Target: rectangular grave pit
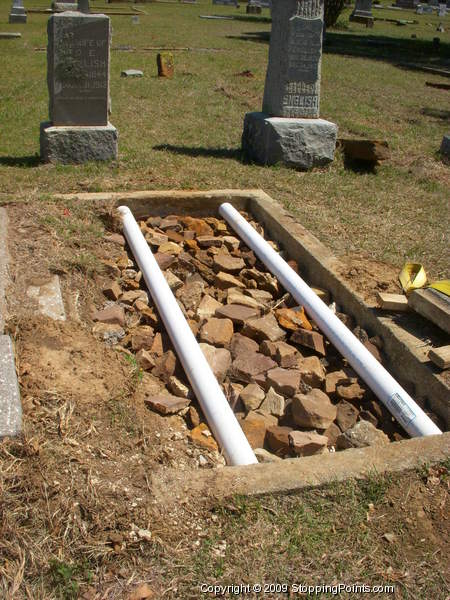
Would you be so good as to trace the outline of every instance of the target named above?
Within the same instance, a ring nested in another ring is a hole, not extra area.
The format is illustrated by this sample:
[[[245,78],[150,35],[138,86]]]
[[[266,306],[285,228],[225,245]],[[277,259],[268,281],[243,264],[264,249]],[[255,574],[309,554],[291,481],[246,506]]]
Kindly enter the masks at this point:
[[[105,204],[114,207],[126,204],[138,220],[153,216],[182,215],[198,217],[220,217],[218,210],[221,203],[228,202],[239,210],[244,210],[263,226],[269,239],[278,242],[289,258],[298,261],[301,275],[312,285],[328,290],[336,303],[372,336],[379,335],[383,342],[383,351],[388,360],[387,368],[417,401],[426,398],[428,407],[445,422],[445,430],[449,429],[449,382],[428,360],[423,349],[418,349],[414,329],[407,322],[398,323],[392,315],[381,314],[353,291],[339,275],[341,264],[322,243],[297,222],[292,215],[261,190],[216,190],[207,192],[155,191],[67,194],[60,197]],[[270,483],[264,474],[272,476],[277,470],[277,464],[265,464],[249,467],[233,467],[220,474],[218,492],[222,496],[237,492],[253,494],[298,489],[307,485],[321,485],[336,478],[364,477],[373,465],[381,472],[396,471],[417,466],[426,461],[440,461],[448,453],[450,434],[394,442],[381,449],[373,447],[343,451],[334,454],[320,455],[285,460],[278,476]],[[218,472],[195,472],[195,485],[203,492]],[[168,469],[163,485],[176,486],[180,476],[174,469]],[[242,469],[253,471],[247,482],[242,481]],[[414,315],[413,320],[422,318]]]

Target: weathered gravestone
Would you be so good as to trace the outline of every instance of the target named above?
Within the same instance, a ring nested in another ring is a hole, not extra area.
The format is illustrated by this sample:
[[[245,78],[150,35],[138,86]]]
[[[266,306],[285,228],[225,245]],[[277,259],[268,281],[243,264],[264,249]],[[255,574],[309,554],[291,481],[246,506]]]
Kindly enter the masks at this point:
[[[73,2],[72,0],[57,0],[53,2],[52,3],[51,7],[55,12],[72,11],[77,11],[78,7],[77,2]]]
[[[354,9],[349,18],[350,21],[361,23],[365,24],[368,27],[373,27],[374,18],[371,11],[372,9],[372,0],[356,0]]]
[[[229,5],[237,7],[238,5],[238,4],[237,0],[213,0],[213,4],[216,5]]]
[[[395,7],[409,9],[415,9],[419,3],[419,0],[396,0]]]
[[[27,23],[27,14],[23,4],[23,0],[13,0],[13,2],[9,16],[9,23]]]
[[[246,8],[246,14],[261,14],[262,12],[262,8],[260,4],[251,0],[249,0],[249,1]]]
[[[41,156],[45,161],[67,163],[80,163],[92,160],[109,160],[117,157],[117,130],[108,122],[109,92],[110,22],[108,16],[70,11],[53,15],[48,21],[48,71],[47,78],[49,94],[49,110],[50,122],[41,124]]]
[[[320,82],[324,9],[324,0],[272,0],[272,27],[262,112],[247,113],[244,120],[244,129],[242,139],[242,148],[247,157],[259,163],[268,165],[281,163],[303,169],[327,164],[333,160],[336,143],[337,128],[335,124],[319,118]]]
[[[447,9],[445,4],[439,4],[439,8],[438,15],[440,17],[445,17],[447,13]]]

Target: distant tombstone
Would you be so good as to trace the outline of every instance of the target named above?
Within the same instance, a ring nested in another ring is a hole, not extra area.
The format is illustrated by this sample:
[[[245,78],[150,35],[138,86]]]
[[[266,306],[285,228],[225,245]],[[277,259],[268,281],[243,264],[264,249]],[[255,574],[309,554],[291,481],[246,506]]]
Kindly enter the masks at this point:
[[[267,8],[270,9],[272,8],[272,4],[271,0],[259,0],[258,4],[263,8]]]
[[[52,9],[56,12],[72,11],[76,11],[78,10],[78,6],[77,2],[73,2],[73,0],[56,0],[51,4]]]
[[[246,14],[261,14],[262,12],[262,8],[260,4],[256,2],[254,2],[250,0],[247,5],[246,10]]]
[[[447,12],[446,5],[444,4],[439,4],[439,7],[438,16],[443,18],[444,17],[446,16]]]
[[[157,54],[157,61],[158,77],[173,78],[174,72],[174,58],[172,52],[162,52]]]
[[[272,27],[269,51],[269,60],[264,90],[263,113],[249,113],[245,116],[242,143],[244,152],[251,159],[264,164],[274,164],[278,162],[303,169],[326,164],[333,160],[337,133],[336,125],[319,118],[321,61],[324,18],[324,0],[272,0]]]
[[[416,9],[416,14],[424,14],[424,8],[423,6],[419,4]]]
[[[433,9],[432,7],[427,5],[423,5],[422,7],[423,11],[423,14],[431,14],[433,13]]]
[[[228,5],[236,7],[238,6],[238,4],[237,0],[213,0],[213,4],[216,5]]]
[[[362,23],[369,27],[373,27],[374,19],[371,11],[372,9],[372,0],[356,0],[355,7],[349,18],[350,21]]]
[[[450,159],[450,135],[444,135],[440,148],[440,153],[447,158]]]
[[[27,23],[27,14],[23,4],[23,0],[13,0],[13,2],[9,16],[9,23]]]
[[[106,15],[84,14],[80,12],[64,12],[53,15],[48,21],[48,69],[49,109],[50,123],[41,123],[41,155],[44,160],[54,162],[85,162],[89,160],[108,160],[117,156],[117,131],[108,121],[109,85],[110,21]]]
[[[419,0],[396,0],[395,7],[409,9],[415,9],[419,3]]]

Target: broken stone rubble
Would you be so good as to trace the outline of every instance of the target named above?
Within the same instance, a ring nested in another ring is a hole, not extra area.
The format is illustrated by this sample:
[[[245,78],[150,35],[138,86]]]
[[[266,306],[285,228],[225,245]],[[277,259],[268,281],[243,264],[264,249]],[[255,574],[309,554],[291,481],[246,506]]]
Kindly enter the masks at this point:
[[[386,423],[386,414],[371,407],[372,397],[342,360],[328,360],[329,346],[314,324],[309,321],[301,307],[290,308],[294,303],[271,274],[266,272],[242,241],[231,235],[223,220],[170,216],[163,218],[153,217],[141,222],[141,229],[151,247],[182,310],[233,410],[240,411],[239,420],[252,446],[282,456],[303,456],[345,444],[343,435],[363,419],[375,428]],[[108,261],[107,275],[111,278],[103,287],[104,297],[109,301],[95,313],[95,334],[112,345],[125,345],[127,352],[135,353],[137,365],[159,381],[163,394],[188,403],[173,412],[184,416],[191,429],[207,425],[193,397],[189,386],[183,383],[183,373],[169,342],[163,342],[164,327],[146,291],[142,275],[122,249],[117,261]],[[204,434],[202,428],[189,438],[207,439],[211,434]],[[357,329],[358,335],[365,334],[364,343],[370,343],[379,351],[363,330]],[[108,314],[119,316],[117,321],[107,322]],[[388,431],[393,435],[392,422]]]

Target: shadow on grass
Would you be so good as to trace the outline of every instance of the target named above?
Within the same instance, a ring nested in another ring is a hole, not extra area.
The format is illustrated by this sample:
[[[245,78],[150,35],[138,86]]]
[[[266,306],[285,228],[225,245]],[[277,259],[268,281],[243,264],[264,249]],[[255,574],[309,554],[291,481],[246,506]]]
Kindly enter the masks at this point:
[[[377,168],[378,164],[373,162],[348,158],[344,154],[344,168],[353,172],[356,174],[374,174],[377,172]]]
[[[229,39],[235,39],[245,41],[250,41],[258,43],[269,43],[270,39],[270,32],[264,31],[257,31],[253,32],[244,32],[240,35],[231,35],[225,36]]]
[[[388,62],[396,64],[403,63],[401,67],[406,69],[423,66],[442,68],[450,68],[450,44],[441,40],[439,49],[435,48],[431,40],[410,39],[393,37],[343,33],[335,31],[328,30],[325,37],[323,49],[324,53],[359,57]],[[270,43],[270,31],[254,31],[252,32],[244,32],[240,35],[226,36],[230,39],[236,39],[258,43]]]
[[[237,15],[239,16],[234,16],[234,20],[246,22],[266,23],[270,23],[272,22],[272,18],[271,17],[263,16],[255,16]]]
[[[20,167],[33,168],[39,166],[41,163],[41,159],[39,155],[33,155],[35,156],[12,157],[7,156],[5,157],[0,157],[0,165],[4,166],[15,167]]]
[[[235,160],[242,163],[242,153],[241,149],[212,148],[198,147],[176,146],[168,144],[161,144],[153,147],[154,150],[168,151],[174,154],[183,155],[194,157],[202,157],[223,158]]]
[[[425,107],[421,111],[422,114],[426,116],[432,117],[438,119],[449,121],[450,119],[450,111],[448,110],[443,110]]]
[[[439,50],[435,49],[432,41],[415,39],[398,38],[386,36],[378,36],[350,34],[327,31],[324,46],[324,52],[328,54],[335,54],[368,58],[394,63],[404,62],[411,63],[416,62],[426,66],[441,67],[448,67],[450,63],[450,44],[441,42]],[[408,68],[407,63],[401,68]]]

